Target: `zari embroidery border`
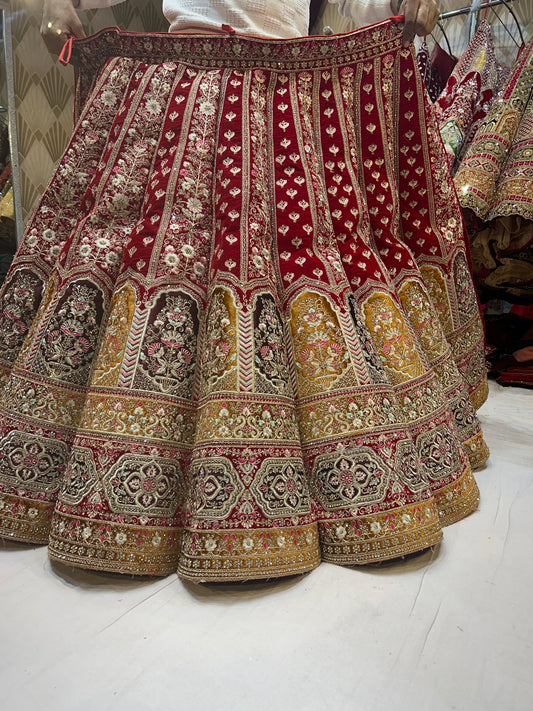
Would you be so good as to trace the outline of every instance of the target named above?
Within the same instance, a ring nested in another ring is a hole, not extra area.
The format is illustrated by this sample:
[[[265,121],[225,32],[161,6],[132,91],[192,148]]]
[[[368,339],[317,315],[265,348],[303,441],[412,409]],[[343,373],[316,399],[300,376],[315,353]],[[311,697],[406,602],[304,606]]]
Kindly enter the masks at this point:
[[[379,55],[397,51],[400,47],[401,37],[401,28],[395,20],[389,19],[373,26],[342,35],[334,35],[327,37],[308,37],[279,40],[245,37],[237,35],[197,35],[187,34],[122,32],[116,28],[107,28],[87,38],[73,42],[70,62],[76,66],[76,112],[79,113],[106,62],[112,57],[118,56],[131,58],[150,64],[178,61],[191,66],[216,69],[230,67],[237,69],[260,68],[285,71],[328,68],[372,59]]]
[[[208,581],[257,579],[278,577],[305,573],[317,567],[321,561],[316,523],[299,527],[240,531],[186,531],[178,571],[181,578],[197,582]]]
[[[176,528],[142,527],[99,521],[60,514],[56,514],[52,523],[49,547],[49,554],[51,559],[71,566],[136,575],[164,576],[176,571],[180,547],[181,530]]]
[[[18,496],[0,492],[0,537],[24,543],[41,544],[48,543],[51,519],[54,507],[49,502],[34,501]]]
[[[442,538],[441,524],[433,501],[406,506],[396,512],[387,512],[356,519],[342,519],[334,522],[322,523],[320,527],[323,561],[346,565],[358,565],[378,562],[390,559],[392,549],[396,558],[428,548],[440,542]]]

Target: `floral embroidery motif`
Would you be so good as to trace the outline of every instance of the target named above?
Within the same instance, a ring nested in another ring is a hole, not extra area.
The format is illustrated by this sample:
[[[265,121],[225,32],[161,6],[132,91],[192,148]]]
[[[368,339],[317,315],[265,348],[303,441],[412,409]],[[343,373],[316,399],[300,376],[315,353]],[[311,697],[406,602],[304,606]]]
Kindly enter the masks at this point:
[[[387,555],[392,545],[400,556],[420,549],[420,535],[429,546],[438,543],[442,538],[441,522],[434,501],[430,500],[411,505],[404,505],[395,510],[335,520],[331,523],[320,524],[323,560],[339,564],[348,564],[351,559],[355,558],[362,563],[377,562]]]
[[[5,436],[0,443],[0,471],[4,480],[17,487],[23,487],[28,491],[35,493],[41,492],[54,493],[59,490],[67,461],[68,451],[67,445],[59,440],[47,438],[29,433],[12,431]]]
[[[407,281],[401,287],[399,295],[407,315],[414,329],[418,339],[430,361],[436,359],[447,350],[448,345],[442,331],[440,323],[433,307],[421,284],[415,281]]]
[[[42,286],[41,282],[35,276],[21,272],[5,290],[0,303],[0,350],[2,361],[13,362],[23,343],[36,312],[36,306]]]
[[[213,190],[213,153],[215,145],[214,137],[216,129],[217,109],[220,92],[220,71],[202,73],[195,104],[196,108],[192,113],[190,124],[186,130],[187,144],[181,162],[176,162],[177,180],[172,210],[164,239],[159,269],[162,274],[184,275],[201,284],[205,284],[212,239],[210,228],[213,216],[211,195]],[[198,73],[190,68],[178,87],[186,93],[192,78]],[[163,207],[161,201],[168,199],[165,190],[155,190],[156,208]],[[178,133],[181,124],[173,122],[173,128],[164,136],[169,140]],[[161,180],[170,169],[165,158],[161,164]],[[171,120],[175,122],[180,114],[177,110],[171,114]],[[177,148],[170,143],[170,156]],[[176,100],[183,98],[186,94],[180,93]],[[154,187],[158,185],[159,180],[155,180]]]
[[[229,400],[224,402],[216,401],[208,403],[202,408],[197,430],[196,442],[209,442],[215,440],[238,440],[243,441],[253,440],[266,441],[271,440],[299,442],[298,426],[294,412],[294,408],[278,403],[272,405],[249,401],[239,402]]]
[[[407,485],[410,490],[414,492],[418,492],[428,487],[428,481],[424,474],[423,470],[418,461],[417,454],[413,440],[405,440],[398,443],[396,450],[395,465],[395,470],[399,475],[403,483]]]
[[[84,447],[74,446],[71,451],[70,457],[64,479],[64,484],[59,496],[61,501],[71,504],[79,504],[94,486],[96,481],[94,457],[93,452],[89,449]]]
[[[255,338],[255,368],[267,381],[272,386],[268,389],[285,394],[290,393],[289,368],[282,323],[276,306],[272,298],[265,295],[258,300],[255,322],[254,334]]]
[[[231,295],[228,291],[219,289],[214,294],[212,298],[206,321],[207,325],[207,330],[200,357],[200,362],[202,378],[202,384],[206,394],[214,388],[215,384],[219,382],[219,387],[223,387],[220,383],[225,376],[235,369],[237,362],[237,353],[235,311]]]
[[[447,425],[444,424],[432,430],[419,436],[416,443],[416,447],[419,460],[422,467],[427,476],[433,481],[438,481],[447,477],[460,470],[460,461],[457,440],[452,433]]]
[[[297,459],[277,459],[271,458],[263,461],[260,469],[257,473],[251,490],[256,497],[266,515],[271,517],[278,516],[302,515],[310,512],[310,501],[302,461]]]
[[[162,392],[190,398],[195,369],[196,355],[197,309],[191,299],[179,295],[163,294],[153,311],[152,322],[148,327],[140,353],[139,368],[145,376],[144,378],[136,377],[135,387],[146,387],[146,383],[153,384]]]
[[[111,467],[102,480],[111,510],[117,513],[136,514],[148,514],[155,517],[171,517],[176,511],[183,498],[183,484],[181,471],[178,462],[172,459],[142,455],[125,454]]]
[[[360,447],[355,451],[351,451],[341,454],[335,452],[318,456],[314,463],[312,477],[312,484],[320,501],[327,510],[335,510],[351,506],[357,506],[380,502],[384,499],[392,470],[369,447]]]
[[[325,297],[314,293],[306,293],[294,299],[291,309],[291,327],[295,351],[295,356],[299,387],[305,395],[309,390],[329,390],[350,367],[350,360],[336,314]]]
[[[457,296],[457,305],[461,323],[466,323],[472,319],[472,314],[476,312],[477,305],[475,292],[472,288],[470,270],[466,262],[466,257],[462,254],[458,254],[455,260],[454,267],[454,280]]]
[[[453,330],[453,322],[451,314],[451,308],[446,285],[446,281],[441,271],[438,267],[424,265],[419,268],[422,275],[432,303],[437,312],[442,329],[445,334],[450,334]]]
[[[40,344],[38,363],[48,375],[64,381],[80,384],[86,383],[91,365],[98,333],[98,326],[101,316],[101,297],[96,288],[79,282],[70,287],[52,315]]]
[[[478,389],[484,378],[477,365],[481,334],[474,315],[458,329],[452,263],[463,249],[460,219],[448,174],[439,168],[433,124],[426,122],[419,81],[410,68],[411,52],[401,49],[401,28],[385,23],[354,36],[265,42],[249,38],[127,35],[110,30],[75,44],[74,53],[84,52],[80,93],[96,85],[52,186],[41,201],[13,274],[28,273],[29,256],[47,289],[14,370],[6,369],[0,423],[3,430],[30,429],[66,446],[64,487],[58,501],[51,487],[32,497],[21,483],[0,475],[0,534],[46,543],[51,518],[50,556],[74,565],[139,574],[178,573],[193,580],[239,580],[306,572],[324,559],[350,564],[381,560],[418,550],[439,540],[441,523],[467,514],[475,504],[477,492],[449,413],[465,391],[445,356],[427,368],[422,337],[438,350],[427,312],[408,295],[402,305],[396,296],[407,279],[420,282],[416,262],[439,273],[438,316],[449,320],[448,339],[460,366]],[[426,469],[443,474],[442,443],[428,440],[446,422],[457,466],[429,489]],[[70,313],[84,286],[86,310]],[[468,447],[480,451],[474,423]],[[118,51],[128,58],[107,59]]]
[[[456,426],[466,433],[473,428],[477,428],[478,421],[472,404],[469,398],[465,396],[463,396],[450,403],[450,408],[452,412]]]
[[[378,293],[371,296],[364,302],[364,309],[366,324],[378,349],[382,361],[395,384],[424,374],[425,369],[412,337],[399,309],[388,295]]]
[[[122,361],[134,310],[135,298],[133,288],[126,284],[113,295],[110,307],[110,314],[105,327],[105,334],[99,349],[93,376],[93,385],[113,387],[117,385]]]
[[[227,519],[235,506],[244,489],[229,459],[222,457],[213,457],[203,460],[198,458],[191,466],[191,509],[194,516],[203,519]]]

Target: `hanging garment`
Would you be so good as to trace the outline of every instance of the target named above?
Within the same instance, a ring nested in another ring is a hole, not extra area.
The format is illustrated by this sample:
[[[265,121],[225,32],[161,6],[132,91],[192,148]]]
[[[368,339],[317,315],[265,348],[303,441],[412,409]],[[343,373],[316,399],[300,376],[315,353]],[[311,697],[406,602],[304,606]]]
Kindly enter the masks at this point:
[[[145,35],[107,30],[72,45],[77,71],[77,125],[71,141],[28,227],[1,296],[0,533],[13,539],[48,544],[51,558],[76,566],[134,574],[163,575],[173,571],[190,580],[241,580],[307,572],[322,560],[349,565],[389,559],[433,545],[441,539],[441,529],[476,508],[479,494],[471,469],[483,463],[488,455],[474,411],[486,398],[483,331],[465,252],[464,227],[437,128],[410,50],[401,48],[401,28],[388,21],[350,35],[280,41],[227,36]]]
[[[505,86],[478,129],[455,177],[455,183],[462,206],[474,216],[473,223],[482,223],[472,233],[472,252],[473,268],[480,293],[511,299],[533,299],[533,41],[523,47]]]
[[[426,83],[426,87],[431,100],[435,101],[442,92],[458,61],[457,58],[447,52],[436,42],[429,57],[429,77]]]
[[[533,217],[533,39],[522,49],[502,91],[478,129],[455,177],[455,183],[462,206],[473,211],[478,218],[488,222],[502,216],[515,215],[530,221]]]
[[[481,121],[486,115],[495,96],[499,76],[494,47],[492,31],[487,21],[483,20],[478,29],[453,71],[444,89],[435,103],[435,108],[442,138],[448,154],[448,161],[453,173],[459,164],[462,154]]]
[[[429,93],[430,77],[429,51],[426,40],[424,37],[416,55],[417,60],[417,64],[424,84],[432,101],[435,99]]]

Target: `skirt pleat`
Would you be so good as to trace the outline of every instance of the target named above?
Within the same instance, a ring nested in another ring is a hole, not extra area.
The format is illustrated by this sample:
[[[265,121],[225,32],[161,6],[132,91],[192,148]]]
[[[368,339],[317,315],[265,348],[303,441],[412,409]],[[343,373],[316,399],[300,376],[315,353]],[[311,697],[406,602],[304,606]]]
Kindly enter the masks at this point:
[[[108,30],[73,46],[78,63],[77,122],[73,138],[28,225],[0,297],[1,378],[0,407],[0,536],[49,545],[51,558],[74,566],[132,574],[164,575],[174,571],[192,581],[247,580],[309,572],[323,560],[348,565],[383,561],[427,548],[442,539],[442,528],[475,510],[480,496],[472,473],[488,456],[475,412],[486,396],[482,324],[469,270],[463,222],[437,130],[410,50],[401,48],[401,30],[389,21],[348,35],[280,41],[209,36],[137,35]]]

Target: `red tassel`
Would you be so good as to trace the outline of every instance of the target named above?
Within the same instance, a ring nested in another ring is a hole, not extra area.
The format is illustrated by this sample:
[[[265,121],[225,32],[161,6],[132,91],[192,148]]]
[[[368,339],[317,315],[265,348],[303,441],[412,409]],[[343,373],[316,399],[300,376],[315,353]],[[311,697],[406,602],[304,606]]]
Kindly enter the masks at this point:
[[[59,61],[65,66],[69,64],[72,52],[72,47],[73,39],[74,38],[70,37],[65,44],[59,56]]]

